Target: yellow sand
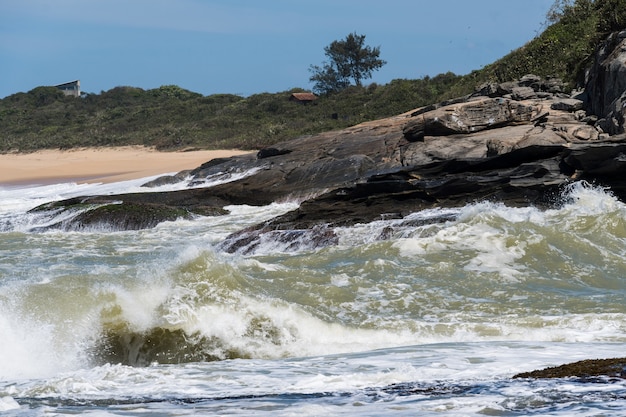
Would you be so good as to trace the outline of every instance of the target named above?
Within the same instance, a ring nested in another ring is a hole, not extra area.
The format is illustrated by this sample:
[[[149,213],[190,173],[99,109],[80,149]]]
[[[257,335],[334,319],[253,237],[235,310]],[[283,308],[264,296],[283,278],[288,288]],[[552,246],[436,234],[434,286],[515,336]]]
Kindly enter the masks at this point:
[[[110,148],[90,148],[64,151],[54,150],[46,150],[25,154],[0,154],[0,185],[35,184],[50,184],[66,182],[89,183],[107,183],[140,178],[192,169],[214,158],[230,156],[247,153],[243,151],[231,150],[223,150],[176,152],[160,152],[149,148],[136,146]]]

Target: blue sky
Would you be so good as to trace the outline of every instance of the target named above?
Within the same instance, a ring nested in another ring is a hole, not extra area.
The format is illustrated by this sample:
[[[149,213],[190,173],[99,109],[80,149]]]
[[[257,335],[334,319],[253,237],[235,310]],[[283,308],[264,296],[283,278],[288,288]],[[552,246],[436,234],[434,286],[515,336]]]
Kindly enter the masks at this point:
[[[203,94],[229,93],[247,96],[255,93],[285,91],[295,87],[311,88],[309,66],[322,64],[325,58],[322,48],[352,32],[366,36],[366,44],[382,48],[380,57],[388,63],[364,83],[375,82],[382,84],[398,78],[413,79],[449,71],[462,74],[478,69],[526,43],[538,34],[553,0],[195,0],[0,0],[0,98],[42,85],[53,85],[80,78],[82,91],[96,94],[118,86],[132,86],[147,89],[172,84]]]

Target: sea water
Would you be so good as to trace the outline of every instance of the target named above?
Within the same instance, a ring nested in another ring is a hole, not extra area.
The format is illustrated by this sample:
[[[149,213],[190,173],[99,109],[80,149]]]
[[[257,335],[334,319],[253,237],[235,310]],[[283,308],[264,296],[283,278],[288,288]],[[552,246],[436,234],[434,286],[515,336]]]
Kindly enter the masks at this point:
[[[557,208],[544,210],[481,202],[456,209],[426,210],[398,220],[384,220],[335,229],[340,244],[315,250],[266,241],[251,254],[227,253],[220,249],[230,234],[298,207],[295,201],[262,207],[230,206],[228,215],[162,223],[154,229],[122,232],[98,228],[77,232],[41,229],[60,219],[27,211],[40,204],[73,196],[148,191],[138,187],[144,180],[104,185],[67,184],[0,188],[0,412],[5,416],[74,415],[110,416],[253,415],[291,416],[350,415],[358,416],[414,415],[548,415],[569,416],[626,415],[626,381],[600,378],[591,382],[573,378],[547,380],[511,379],[518,373],[580,360],[626,356],[626,206],[603,189],[578,182],[565,191]]]

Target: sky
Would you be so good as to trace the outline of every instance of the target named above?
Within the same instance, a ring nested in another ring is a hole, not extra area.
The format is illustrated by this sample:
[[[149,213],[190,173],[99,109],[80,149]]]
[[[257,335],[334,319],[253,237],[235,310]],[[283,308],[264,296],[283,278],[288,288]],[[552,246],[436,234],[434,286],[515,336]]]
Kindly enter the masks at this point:
[[[129,86],[151,89],[166,85],[175,85],[205,95],[227,93],[245,96],[266,92],[273,93],[297,88],[312,89],[310,65],[322,65],[325,60],[324,47],[353,33],[365,36],[365,45],[380,47],[380,58],[387,62],[367,83],[385,84],[394,79],[415,79],[451,71],[460,75],[479,69],[525,44],[541,32],[547,11],[555,0],[0,0],[0,98],[19,92],[26,92],[38,86],[58,84],[79,79],[82,91],[97,94],[118,86]]]

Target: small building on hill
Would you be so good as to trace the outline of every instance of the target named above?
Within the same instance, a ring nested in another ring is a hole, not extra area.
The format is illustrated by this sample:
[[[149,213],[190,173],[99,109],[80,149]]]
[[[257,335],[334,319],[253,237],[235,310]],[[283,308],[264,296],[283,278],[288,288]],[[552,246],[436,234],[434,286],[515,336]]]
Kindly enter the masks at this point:
[[[315,94],[307,92],[303,92],[301,93],[292,93],[289,99],[291,101],[297,102],[303,104],[307,104],[314,101],[318,98]]]
[[[80,82],[79,80],[75,80],[73,81],[53,86],[61,90],[67,96],[69,96],[80,97],[81,93],[80,88]]]

